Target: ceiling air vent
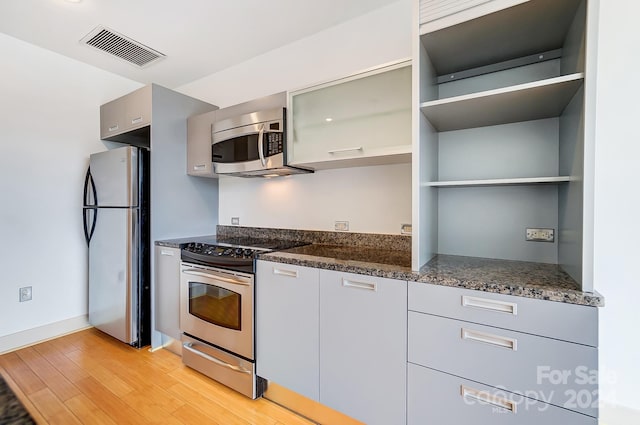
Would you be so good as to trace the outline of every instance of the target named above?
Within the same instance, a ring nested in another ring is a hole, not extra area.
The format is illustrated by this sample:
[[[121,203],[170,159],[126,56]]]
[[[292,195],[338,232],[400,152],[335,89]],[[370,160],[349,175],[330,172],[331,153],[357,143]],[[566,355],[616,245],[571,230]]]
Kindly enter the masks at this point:
[[[98,26],[83,38],[79,41],[88,45],[127,61],[141,68],[149,65],[165,57],[165,55],[138,42],[122,35],[114,31],[102,26]]]

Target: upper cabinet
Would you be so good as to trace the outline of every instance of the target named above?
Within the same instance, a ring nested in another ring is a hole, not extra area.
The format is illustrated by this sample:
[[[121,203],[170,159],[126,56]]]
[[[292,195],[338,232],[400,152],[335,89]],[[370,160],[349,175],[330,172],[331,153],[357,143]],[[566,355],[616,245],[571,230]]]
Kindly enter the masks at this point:
[[[118,141],[116,136],[142,128],[147,127],[151,124],[152,100],[152,85],[147,85],[125,96],[121,97],[103,105],[100,107],[101,139]]]
[[[530,0],[421,0],[419,7],[419,18],[421,26],[420,28],[422,33],[431,32],[454,25],[516,5]]]
[[[413,184],[414,217],[413,268],[417,269],[437,253],[560,264],[587,292],[593,289],[590,266],[592,254],[593,135],[594,89],[591,83],[595,43],[590,43],[592,26],[588,23],[598,15],[590,13],[595,0],[468,1],[450,0],[421,0],[420,4],[419,33],[414,46],[414,104],[418,108],[415,113],[414,166],[420,170]],[[526,228],[555,228],[554,242],[525,241]]]
[[[404,61],[344,78],[289,93],[288,130],[288,164],[320,169],[411,162],[411,61]]]
[[[216,111],[213,111],[190,117],[187,121],[187,174],[195,176],[216,178],[217,176],[213,171],[211,142],[212,126],[216,116]]]

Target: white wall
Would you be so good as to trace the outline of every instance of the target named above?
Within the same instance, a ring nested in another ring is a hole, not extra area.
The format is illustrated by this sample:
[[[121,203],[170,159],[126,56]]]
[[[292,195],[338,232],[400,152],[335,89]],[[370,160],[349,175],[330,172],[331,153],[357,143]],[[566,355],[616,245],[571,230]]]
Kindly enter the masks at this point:
[[[640,423],[640,398],[638,398],[640,381],[640,320],[638,316],[638,304],[640,300],[640,274],[637,270],[640,257],[640,178],[638,172],[640,168],[640,133],[638,129],[640,82],[637,75],[640,68],[640,33],[638,29],[639,3],[626,0],[600,0],[600,9],[597,84],[595,220],[595,258],[594,269],[596,290],[604,295],[606,306],[600,310],[600,399],[604,402],[601,412],[601,425]]]
[[[348,220],[352,231],[379,233],[399,233],[401,223],[411,223],[411,187],[410,164],[398,165],[320,171],[312,175],[304,175],[266,181],[234,178],[221,178],[219,186],[220,200],[219,212],[220,224],[231,224],[230,217],[240,216],[240,225],[321,230],[333,230],[334,220]],[[320,82],[337,78],[382,64],[411,57],[411,0],[401,0],[377,10],[265,54],[177,89],[184,93],[223,107],[282,91],[293,90]]]
[[[2,339],[8,335],[59,322],[87,315],[87,250],[83,235],[81,218],[83,181],[90,153],[106,150],[99,138],[99,105],[139,87],[139,83],[120,77],[4,35],[0,33],[0,55],[3,59],[0,77],[0,194],[2,198],[0,212],[0,352],[10,348],[3,345],[3,341],[20,341],[16,338]],[[18,295],[20,286],[33,286],[33,301],[18,303]],[[46,332],[38,334],[37,339],[54,336]],[[47,332],[55,332],[55,327]]]

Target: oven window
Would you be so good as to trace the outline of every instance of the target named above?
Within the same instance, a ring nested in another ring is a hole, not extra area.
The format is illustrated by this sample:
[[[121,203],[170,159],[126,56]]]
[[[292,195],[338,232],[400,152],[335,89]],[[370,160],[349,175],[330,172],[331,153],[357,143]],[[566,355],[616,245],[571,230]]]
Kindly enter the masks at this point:
[[[232,291],[213,285],[204,284],[195,282],[189,282],[189,313],[203,320],[216,325],[236,330],[241,330],[241,295]]]
[[[249,134],[222,141],[212,145],[212,162],[221,163],[231,163],[251,161],[260,159],[258,151],[258,134]]]

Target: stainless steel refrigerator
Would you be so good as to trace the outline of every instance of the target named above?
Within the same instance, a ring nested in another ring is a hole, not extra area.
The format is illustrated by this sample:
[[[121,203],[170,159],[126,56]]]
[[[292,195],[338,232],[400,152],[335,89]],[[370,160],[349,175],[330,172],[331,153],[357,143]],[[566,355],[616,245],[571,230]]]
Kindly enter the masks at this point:
[[[149,231],[149,152],[143,148],[127,146],[90,155],[89,169],[85,178],[83,216],[84,231],[89,249],[89,322],[98,329],[132,346],[139,347],[149,344],[151,335],[150,322],[150,254]]]

